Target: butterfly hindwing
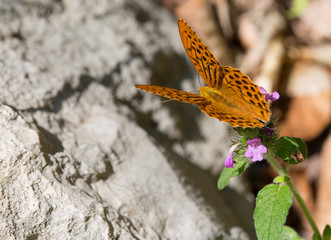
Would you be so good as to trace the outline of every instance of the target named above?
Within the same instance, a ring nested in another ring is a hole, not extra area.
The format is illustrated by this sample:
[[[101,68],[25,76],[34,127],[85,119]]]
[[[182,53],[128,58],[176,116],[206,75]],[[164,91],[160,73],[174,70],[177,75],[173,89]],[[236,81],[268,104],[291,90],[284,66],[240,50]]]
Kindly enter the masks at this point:
[[[264,96],[261,92],[258,86],[252,82],[248,76],[244,74],[238,69],[230,67],[221,67],[224,73],[224,77],[222,82],[223,84],[219,87],[220,91],[226,95],[230,95],[231,94],[234,101],[242,104],[246,106],[247,112],[251,112],[249,115],[255,116],[254,117],[263,121],[268,121],[271,113],[267,103]]]
[[[204,104],[198,104],[199,109],[209,116],[225,122],[229,124],[233,127],[245,127],[243,128],[249,127],[253,127],[251,128],[258,127],[262,127],[264,126],[263,122],[260,121],[252,116],[245,116],[244,112],[241,115],[237,113],[236,115],[231,115],[223,111],[220,111],[220,109],[216,107],[211,104],[208,105]]]

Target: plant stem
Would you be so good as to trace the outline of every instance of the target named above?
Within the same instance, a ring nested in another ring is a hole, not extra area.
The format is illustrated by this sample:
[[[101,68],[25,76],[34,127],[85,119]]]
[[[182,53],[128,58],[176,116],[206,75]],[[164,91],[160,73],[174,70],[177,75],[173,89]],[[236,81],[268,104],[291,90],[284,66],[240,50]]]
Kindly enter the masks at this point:
[[[291,190],[293,194],[301,208],[311,226],[314,232],[316,239],[322,239],[322,238],[316,224],[311,215],[307,207],[297,190],[290,178],[286,170],[285,172],[277,162],[274,157],[273,157],[269,155],[268,158],[269,163],[271,164],[280,176],[284,176],[286,178],[284,178],[286,183]]]
[[[274,157],[269,155],[270,156],[267,156],[268,161],[280,176],[287,176],[287,172],[283,170],[279,164],[277,162]]]
[[[318,239],[322,239],[322,238],[316,224],[309,211],[306,205],[298,192],[296,188],[289,177],[285,181],[287,185],[288,185],[296,199],[301,208],[305,215],[313,230],[316,238]]]

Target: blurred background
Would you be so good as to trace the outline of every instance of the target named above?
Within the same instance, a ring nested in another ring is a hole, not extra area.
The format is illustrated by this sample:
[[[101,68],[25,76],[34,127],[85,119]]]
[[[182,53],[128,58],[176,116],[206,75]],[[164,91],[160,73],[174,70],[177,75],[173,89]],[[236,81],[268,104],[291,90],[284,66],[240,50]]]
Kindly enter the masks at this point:
[[[1,0],[0,5],[0,179],[1,184],[0,213],[0,239],[234,239],[256,239],[253,221],[253,212],[256,193],[276,176],[265,162],[253,164],[244,175],[231,180],[227,188],[221,191],[217,191],[217,181],[230,147],[233,130],[230,125],[208,117],[195,106],[165,99],[136,89],[134,84],[148,84],[174,88],[196,93],[202,81],[185,53],[178,32],[177,19],[182,18],[190,24],[221,64],[239,68],[257,84],[264,87],[269,92],[277,90],[282,97],[271,105],[273,116],[279,119],[281,136],[301,137],[308,144],[308,158],[302,163],[292,167],[291,172],[294,182],[320,228],[331,223],[331,134],[331,0],[143,0],[139,1],[125,0]],[[311,229],[295,203],[290,212],[286,224],[293,227],[306,239],[311,239]]]

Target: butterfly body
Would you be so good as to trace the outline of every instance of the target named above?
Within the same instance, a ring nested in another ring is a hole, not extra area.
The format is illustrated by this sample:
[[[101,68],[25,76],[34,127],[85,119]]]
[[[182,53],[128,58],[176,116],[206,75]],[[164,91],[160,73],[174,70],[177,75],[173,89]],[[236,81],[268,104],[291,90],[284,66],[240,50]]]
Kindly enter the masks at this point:
[[[165,97],[175,100],[188,103],[195,104],[205,113],[209,116],[228,123],[235,127],[263,127],[265,122],[269,120],[270,114],[269,108],[258,86],[253,83],[249,78],[238,69],[230,67],[222,67],[185,21],[179,18],[178,22],[180,35],[185,49],[190,59],[204,81],[208,85],[199,88],[199,94],[195,94],[175,89],[165,87],[146,85],[136,85],[137,88]]]
[[[268,120],[268,116],[263,116],[254,106],[248,107],[246,101],[242,99],[238,92],[232,89],[228,89],[224,91],[218,90],[208,87],[200,87],[199,91],[202,96],[206,98],[206,101],[202,104],[197,104],[198,107],[209,116],[226,122],[232,125],[233,127],[242,126],[248,127],[263,126],[263,122]]]

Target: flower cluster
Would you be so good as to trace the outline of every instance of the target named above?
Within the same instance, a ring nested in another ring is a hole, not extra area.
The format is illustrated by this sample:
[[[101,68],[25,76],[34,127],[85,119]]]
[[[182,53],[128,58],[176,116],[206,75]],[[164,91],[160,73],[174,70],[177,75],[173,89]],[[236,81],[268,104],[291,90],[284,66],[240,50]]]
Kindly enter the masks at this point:
[[[257,137],[246,141],[247,147],[246,151],[244,155],[252,161],[252,162],[261,161],[263,160],[263,155],[261,154],[267,153],[267,147],[263,145],[260,138]],[[233,154],[236,148],[238,147],[239,143],[233,145],[230,149],[225,162],[225,167],[228,168],[235,168],[234,163],[236,163],[237,162],[233,160]],[[260,87],[260,89],[261,93],[265,95],[265,99],[266,101],[270,100],[273,101],[278,100],[280,96],[278,92],[275,90],[272,94],[268,94],[266,90],[264,88]],[[272,128],[266,127],[265,126],[264,131],[264,132],[266,136],[270,136],[272,135],[274,131]]]
[[[261,161],[263,160],[263,158],[262,154],[267,152],[267,148],[261,143],[261,139],[257,138],[255,138],[251,140],[247,140],[246,142],[248,145],[247,149],[245,153],[245,157],[249,158],[252,162]]]
[[[263,160],[263,154],[267,152],[267,148],[261,143],[261,139],[259,138],[255,138],[251,140],[247,140],[246,142],[248,145],[247,149],[245,153],[245,157],[249,158],[252,162],[261,161]],[[233,159],[233,153],[236,148],[239,144],[240,143],[237,143],[230,148],[228,155],[225,162],[225,166],[226,168],[230,168],[230,167],[234,168],[234,163],[236,163]]]

